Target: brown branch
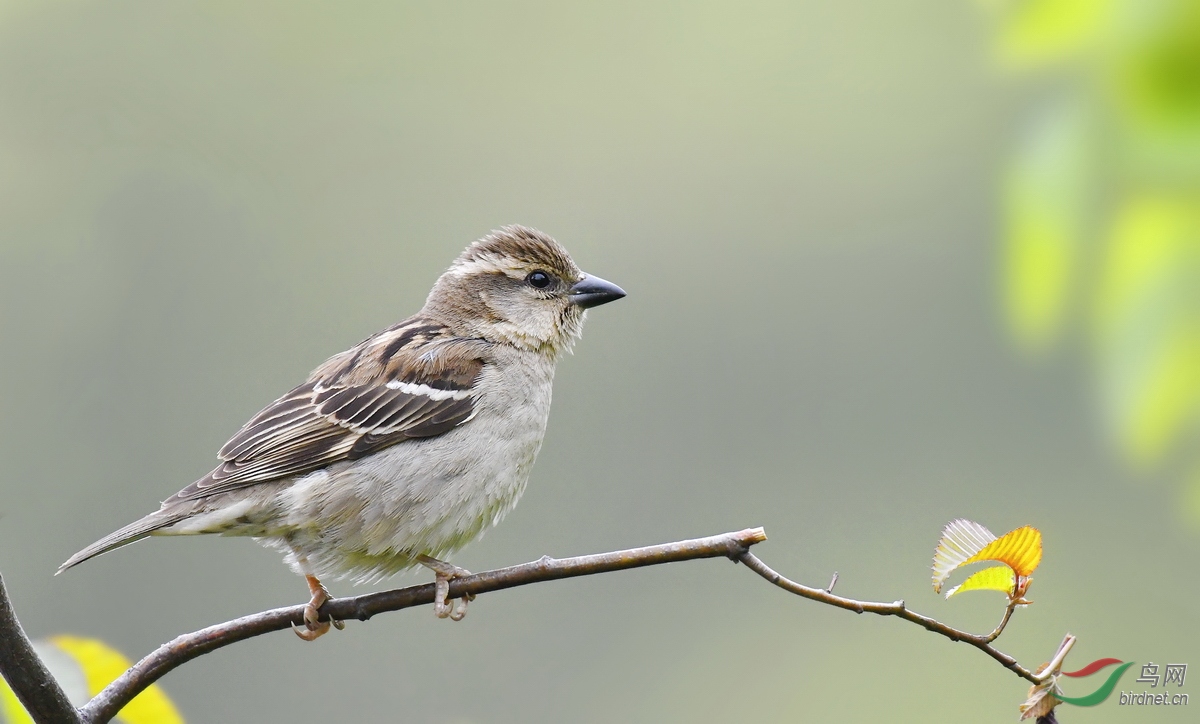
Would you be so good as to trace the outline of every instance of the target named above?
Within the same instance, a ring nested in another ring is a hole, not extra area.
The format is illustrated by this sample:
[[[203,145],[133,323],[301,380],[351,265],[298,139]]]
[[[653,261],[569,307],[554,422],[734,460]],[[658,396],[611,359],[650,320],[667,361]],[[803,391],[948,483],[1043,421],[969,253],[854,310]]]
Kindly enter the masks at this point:
[[[0,579],[0,672],[22,704],[36,722],[75,724],[82,722],[80,715],[37,654],[15,615],[1,577]]]
[[[451,581],[449,597],[484,593],[553,580],[703,558],[726,557],[740,562],[770,582],[796,595],[843,609],[901,618],[954,641],[963,641],[979,649],[1016,674],[1036,684],[1051,674],[1036,675],[991,645],[1007,625],[1017,604],[1009,603],[998,626],[986,636],[962,631],[907,609],[902,600],[890,603],[859,601],[830,593],[837,575],[827,589],[812,588],[783,577],[750,552],[749,547],[766,539],[762,527],[732,533],[633,549],[557,560],[547,557],[529,563],[467,576]],[[11,684],[38,724],[66,722],[73,724],[102,724],[109,721],[139,693],[173,669],[194,658],[239,641],[303,623],[303,605],[299,605],[257,613],[180,636],[163,645],[134,665],[78,711],[73,709],[33,651],[11,611],[0,580],[0,671]],[[434,600],[434,583],[328,601],[320,610],[322,619],[367,620],[379,613],[429,604]],[[1071,646],[1065,641],[1058,656],[1059,664]]]
[[[762,527],[710,537],[626,550],[557,560],[547,557],[533,562],[458,578],[450,582],[449,598],[457,598],[467,594],[479,594],[546,581],[702,558],[726,557],[735,560],[752,545],[767,539]],[[201,655],[242,640],[303,623],[303,605],[297,605],[258,613],[180,636],[161,646],[125,672],[81,709],[82,720],[88,724],[99,724],[110,721],[133,697],[174,668]],[[328,601],[320,610],[322,619],[366,620],[379,613],[430,604],[434,601],[434,583]]]
[[[859,613],[869,612],[885,616],[895,616],[919,625],[930,631],[944,636],[953,641],[962,641],[976,647],[1018,675],[1035,684],[1039,682],[1035,674],[1023,667],[1012,657],[992,647],[991,643],[1001,634],[1011,617],[1015,604],[1009,604],[1000,623],[994,631],[984,636],[962,631],[907,609],[902,599],[891,603],[860,601],[832,594],[822,589],[812,588],[790,580],[776,572],[747,550],[738,559],[748,567],[770,582],[783,589],[805,598]]]

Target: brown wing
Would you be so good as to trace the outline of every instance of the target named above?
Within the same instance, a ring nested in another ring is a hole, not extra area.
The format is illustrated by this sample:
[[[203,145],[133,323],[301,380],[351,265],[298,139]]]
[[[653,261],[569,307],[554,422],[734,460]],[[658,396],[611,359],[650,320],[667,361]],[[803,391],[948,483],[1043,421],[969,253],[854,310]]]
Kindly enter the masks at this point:
[[[472,419],[476,394],[474,385],[484,365],[485,341],[453,337],[444,327],[419,317],[377,334],[325,363],[305,382],[258,413],[218,451],[222,463],[208,475],[175,494],[164,506],[179,500],[193,500],[265,482],[308,473],[339,461],[355,459],[406,440],[438,436]]]

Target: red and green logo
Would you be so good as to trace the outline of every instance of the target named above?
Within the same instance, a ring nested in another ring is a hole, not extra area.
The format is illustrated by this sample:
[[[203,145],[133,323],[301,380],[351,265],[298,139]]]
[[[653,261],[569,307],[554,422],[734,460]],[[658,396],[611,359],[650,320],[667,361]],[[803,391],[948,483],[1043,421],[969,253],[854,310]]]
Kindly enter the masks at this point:
[[[1123,662],[1115,657],[1099,659],[1076,671],[1061,673],[1065,677],[1079,678],[1088,677],[1112,665],[1119,665],[1116,669],[1112,670],[1103,684],[1089,695],[1078,697],[1069,697],[1059,693],[1055,694],[1056,698],[1065,703],[1087,707],[1098,705],[1107,699],[1113,691],[1122,675],[1135,662]]]

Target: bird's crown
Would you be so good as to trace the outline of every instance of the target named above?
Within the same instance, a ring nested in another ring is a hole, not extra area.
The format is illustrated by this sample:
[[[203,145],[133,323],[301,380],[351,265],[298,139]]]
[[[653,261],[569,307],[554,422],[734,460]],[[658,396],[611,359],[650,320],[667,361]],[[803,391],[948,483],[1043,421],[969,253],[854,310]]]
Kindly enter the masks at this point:
[[[476,274],[502,273],[514,277],[521,277],[525,273],[539,269],[546,271],[567,282],[575,281],[582,277],[582,272],[564,248],[551,237],[535,229],[518,225],[508,225],[491,233],[468,246],[450,267],[449,273],[458,276],[466,276]]]

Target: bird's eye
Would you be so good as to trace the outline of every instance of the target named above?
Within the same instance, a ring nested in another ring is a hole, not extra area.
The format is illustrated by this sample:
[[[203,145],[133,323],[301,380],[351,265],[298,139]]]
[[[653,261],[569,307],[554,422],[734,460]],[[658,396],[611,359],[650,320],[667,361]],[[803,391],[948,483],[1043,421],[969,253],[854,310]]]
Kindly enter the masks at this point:
[[[543,289],[551,285],[552,279],[549,274],[542,271],[534,271],[527,276],[526,281],[532,286],[536,288]]]

